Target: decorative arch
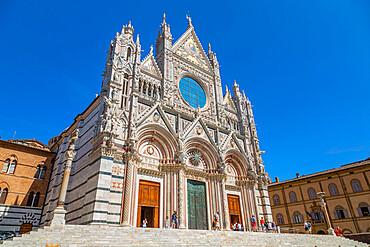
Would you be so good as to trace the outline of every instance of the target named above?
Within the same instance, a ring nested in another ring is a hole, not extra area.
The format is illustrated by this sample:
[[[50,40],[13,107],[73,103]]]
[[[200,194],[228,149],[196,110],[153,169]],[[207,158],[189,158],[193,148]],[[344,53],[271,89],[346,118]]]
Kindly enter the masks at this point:
[[[330,183],[332,184],[329,184],[328,188],[329,188],[330,195],[333,196],[339,195],[337,187],[334,183]]]
[[[294,223],[303,223],[304,219],[303,221],[303,216],[299,211],[295,211],[292,216],[293,222]]]
[[[215,147],[207,140],[201,137],[192,137],[185,140],[184,143],[183,147],[183,151],[187,154],[193,151],[198,151],[201,155],[203,159],[206,164],[206,168],[209,169],[217,169],[218,167],[219,156],[217,151]]]
[[[283,225],[284,223],[284,219],[282,214],[278,213],[276,216],[277,221],[278,225]]]
[[[1,182],[0,183],[0,188],[5,189],[6,188],[10,189],[10,187],[8,183],[4,181],[3,181]]]
[[[351,179],[351,185],[354,193],[355,192],[359,192],[363,191],[360,181],[357,179],[353,179],[352,181]]]
[[[177,148],[178,144],[170,132],[160,125],[159,124],[155,124],[149,123],[151,124],[145,124],[137,131],[138,141],[136,144],[136,148],[140,151],[144,151],[144,148],[147,147],[152,146],[155,152],[157,152],[159,159],[174,159],[177,152]]]
[[[238,176],[247,176],[248,174],[248,169],[250,166],[246,157],[239,151],[235,149],[229,149],[226,153],[224,157],[225,163],[231,163],[234,167],[236,170],[238,174]]]
[[[274,196],[273,194],[273,199],[274,205],[280,205],[281,203],[280,204],[280,199],[278,195],[276,193]]]
[[[340,205],[338,205],[335,207],[334,214],[335,219],[340,219],[349,218],[348,215],[348,213],[346,209]]]
[[[352,234],[353,232],[351,230],[347,229],[343,229],[342,232],[344,234]],[[368,229],[370,229],[369,227]]]
[[[316,199],[317,197],[316,198],[316,193],[314,188],[310,187],[308,190],[309,199],[312,200]]]
[[[297,200],[296,193],[293,191],[289,192],[289,194],[290,202],[293,203],[297,202]]]
[[[13,154],[9,156],[8,157],[3,164],[2,170],[1,172],[3,173],[14,174],[14,172],[18,162],[18,157],[14,154]]]
[[[359,203],[357,210],[359,215],[359,217],[368,216],[370,216],[370,208],[368,204],[369,203],[364,202],[360,202],[362,203]]]

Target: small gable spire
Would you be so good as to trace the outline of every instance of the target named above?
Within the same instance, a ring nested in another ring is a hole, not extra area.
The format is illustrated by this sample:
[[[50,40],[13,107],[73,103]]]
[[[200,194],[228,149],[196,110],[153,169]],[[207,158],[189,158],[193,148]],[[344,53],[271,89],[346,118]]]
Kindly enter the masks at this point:
[[[166,19],[166,16],[164,12],[163,17],[162,27],[163,26],[167,25],[166,24],[166,20],[165,22]]]
[[[187,26],[188,29],[193,27],[191,17],[187,14],[186,13],[186,17],[188,21],[188,28]]]

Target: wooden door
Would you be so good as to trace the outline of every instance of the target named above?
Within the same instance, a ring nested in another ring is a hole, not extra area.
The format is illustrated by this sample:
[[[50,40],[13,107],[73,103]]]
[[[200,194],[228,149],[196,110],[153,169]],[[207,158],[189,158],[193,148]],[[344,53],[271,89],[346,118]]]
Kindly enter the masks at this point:
[[[230,223],[231,229],[233,224],[232,219],[233,219],[239,222],[239,223],[243,223],[241,221],[240,202],[239,197],[238,195],[227,195],[228,201],[229,216],[230,220]]]
[[[152,219],[148,219],[148,221],[154,222],[154,228],[158,228],[159,226],[159,215],[160,193],[160,184],[158,183],[141,180],[140,179],[139,185],[138,204],[137,223],[137,227],[140,227],[142,222],[142,211],[145,207],[149,207],[153,208],[153,217]]]
[[[207,218],[206,200],[205,183],[196,181],[188,180],[187,184],[188,198],[188,229],[202,229],[204,230],[208,229]]]

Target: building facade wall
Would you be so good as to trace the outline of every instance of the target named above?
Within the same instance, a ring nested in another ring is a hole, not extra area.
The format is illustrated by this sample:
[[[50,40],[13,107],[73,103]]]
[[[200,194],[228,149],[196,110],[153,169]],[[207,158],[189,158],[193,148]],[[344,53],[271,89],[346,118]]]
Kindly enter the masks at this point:
[[[268,177],[263,164],[251,103],[239,89],[239,85],[235,81],[232,94],[228,88],[223,95],[217,58],[210,48],[206,56],[190,21],[187,31],[174,43],[169,27],[164,18],[156,43],[156,53],[151,49],[146,57],[142,59],[139,38],[135,41],[133,37],[134,28],[130,24],[123,27],[122,32],[117,34],[109,49],[100,96],[81,114],[76,118],[74,123],[59,136],[52,139],[50,143],[57,156],[49,188],[42,221],[45,225],[49,223],[57,203],[60,185],[65,164],[64,152],[68,147],[68,141],[72,132],[79,131],[66,200],[66,222],[72,224],[116,224],[136,226],[138,222],[138,209],[139,185],[142,180],[159,183],[160,187],[159,212],[159,227],[163,226],[164,219],[175,211],[179,212],[179,227],[188,229],[188,180],[204,182],[206,195],[204,212],[207,218],[207,227],[210,228],[213,215],[220,211],[222,228],[229,228],[229,219],[227,194],[239,194],[243,224],[250,230],[250,216],[265,217],[267,221],[271,221],[271,213],[267,187]],[[206,99],[204,107],[193,108],[184,99],[179,86],[180,80],[185,77],[192,78],[198,83],[204,92]]]
[[[55,155],[42,145],[38,148],[29,145],[34,144],[39,145],[37,141],[32,140],[24,141],[15,141],[17,140],[6,141],[0,140],[0,167],[1,171],[0,176],[0,231],[11,231],[19,234],[20,227],[24,223],[28,223],[32,224],[32,229],[39,228],[41,212],[44,202],[53,162]],[[7,165],[7,159],[16,163],[14,171]]]
[[[329,219],[335,229],[338,225],[342,229],[344,233],[355,233],[370,232],[370,215],[359,215],[360,205],[369,207],[369,199],[370,197],[368,176],[370,168],[370,159],[362,161],[342,166],[339,168],[304,176],[281,182],[277,182],[269,184],[269,193],[274,222],[278,223],[278,215],[282,215],[284,222],[279,225],[283,228],[294,228],[301,232],[304,232],[304,227],[302,222],[297,223],[293,222],[293,216],[294,212],[298,212],[303,216],[302,220],[310,221],[313,227],[313,233],[326,233],[328,227],[326,222],[326,218],[319,220],[313,220],[307,213],[311,214],[315,219],[314,212],[322,211],[319,197],[317,195],[318,192],[325,192],[325,199],[329,215]],[[358,179],[361,187],[361,191],[355,192],[351,182]],[[297,196],[297,202],[291,203],[289,195],[290,192],[295,192]],[[308,189],[314,189],[316,196],[315,198],[310,198]],[[280,204],[276,205],[274,198],[275,195],[279,196]],[[329,188],[334,184],[337,194]],[[336,211],[342,210],[343,214]]]

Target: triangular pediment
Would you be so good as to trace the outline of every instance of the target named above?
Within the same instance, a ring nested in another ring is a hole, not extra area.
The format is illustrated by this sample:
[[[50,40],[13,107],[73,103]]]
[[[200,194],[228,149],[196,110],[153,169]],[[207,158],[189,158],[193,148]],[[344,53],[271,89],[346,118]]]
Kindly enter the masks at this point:
[[[179,39],[174,45],[173,48],[174,53],[182,57],[196,65],[206,70],[212,71],[212,67],[206,54],[205,53],[199,40],[195,33],[194,29],[193,28],[189,28]]]
[[[224,139],[221,145],[221,150],[235,149],[241,151],[239,152],[244,153],[244,150],[240,143],[235,135],[234,131],[230,133],[228,137]]]
[[[226,108],[232,111],[236,111],[236,108],[234,103],[232,99],[230,91],[226,88],[226,93],[223,100],[223,103]]]
[[[209,130],[204,121],[199,117],[192,122],[183,135],[184,139],[195,137],[202,137],[207,140],[213,145],[216,147],[216,144],[212,136],[209,132]]]
[[[145,72],[155,76],[161,78],[162,76],[157,64],[153,55],[152,46],[151,49],[149,53],[144,59],[141,64],[140,69]]]
[[[166,114],[158,103],[151,108],[147,110],[139,116],[137,123],[137,127],[148,123],[161,125],[171,133],[176,136],[175,130],[172,125],[171,122],[166,115]]]

